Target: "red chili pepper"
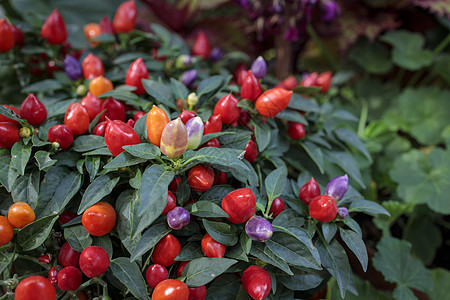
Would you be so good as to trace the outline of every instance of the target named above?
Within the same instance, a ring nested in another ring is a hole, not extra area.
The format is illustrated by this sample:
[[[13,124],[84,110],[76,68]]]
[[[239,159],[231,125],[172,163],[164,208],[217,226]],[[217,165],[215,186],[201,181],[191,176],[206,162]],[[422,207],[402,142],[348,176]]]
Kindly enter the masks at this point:
[[[19,129],[14,125],[10,123],[2,122],[0,122],[0,148],[10,149],[20,138],[19,135]]]
[[[82,64],[83,76],[84,74],[85,79],[92,79],[96,77],[101,76],[105,74],[104,67],[102,62],[98,57],[91,53],[85,57]]]
[[[182,121],[185,124],[192,118],[196,116],[196,113],[191,111],[185,110],[183,109],[182,113],[178,116]]]
[[[125,83],[127,85],[136,87],[136,90],[133,92],[138,95],[142,95],[145,91],[145,90],[142,83],[142,79],[147,79],[149,78],[149,74],[146,66],[142,58],[138,58],[131,64],[126,74]]]
[[[113,21],[113,25],[115,33],[127,33],[131,31],[135,28],[135,24],[137,15],[137,10],[135,2],[131,0],[122,3],[118,8],[115,14]]]
[[[124,104],[120,101],[113,98],[114,97],[109,97],[108,99],[104,101],[102,105],[101,110],[102,111],[106,109],[106,111],[101,117],[101,121],[105,120],[105,117],[107,117],[111,120],[120,120],[124,122],[126,121],[126,117],[125,108]]]
[[[269,117],[267,118],[273,117],[283,110],[286,109],[290,101],[293,92],[280,88],[274,88],[264,92],[256,101],[255,107],[260,115],[264,117]]]
[[[222,128],[222,119],[220,115],[211,115],[207,122],[205,123],[204,130],[204,135],[211,133],[221,132]]]
[[[107,126],[105,132],[105,142],[108,148],[113,155],[116,156],[125,151],[122,147],[128,145],[138,144],[142,142],[141,141],[135,130],[123,122],[119,120],[111,120],[107,117]]]
[[[33,94],[29,94],[25,100],[22,103],[19,110],[19,113],[22,118],[28,121],[29,124],[33,126],[38,126],[43,123],[47,116],[47,112],[46,108],[42,102],[36,98]]]
[[[58,45],[63,43],[67,38],[67,32],[65,23],[63,17],[59,13],[58,9],[55,9],[47,18],[41,30],[41,38],[46,39],[47,43],[52,44]]]
[[[263,92],[259,81],[253,74],[249,69],[247,76],[242,84],[241,93],[240,95],[242,99],[247,99],[253,102],[255,102],[257,99],[261,94]]]
[[[74,138],[73,136],[73,132],[70,127],[69,127],[65,125],[54,125],[49,129],[48,134],[48,138],[49,142],[55,142],[59,143],[61,149],[64,150],[68,149],[73,142]]]
[[[102,34],[110,34],[114,35],[115,34],[113,25],[111,21],[107,16],[103,16],[101,21],[100,24],[100,29]]]
[[[207,36],[203,33],[205,32],[200,31],[197,35],[192,48],[192,55],[195,56],[199,56],[203,58],[204,59],[208,59],[210,55],[211,51],[210,45]]]
[[[38,258],[39,262],[48,264],[49,262],[50,264],[51,259],[51,255],[47,254],[43,254],[45,255],[42,255]]]
[[[15,43],[14,35],[12,30],[11,25],[8,24],[5,19],[1,19],[0,22],[0,52],[6,52],[10,50],[14,47]]]
[[[88,92],[86,96],[82,98],[81,102],[80,102],[82,106],[86,109],[89,115],[90,121],[92,121],[102,110],[102,108],[103,100],[102,100]]]
[[[89,127],[89,113],[80,103],[76,102],[71,104],[70,104],[66,111],[64,119],[64,124],[69,127],[72,131],[74,135],[79,135],[83,134],[88,131]]]
[[[332,76],[332,72],[330,71],[328,71],[320,74],[317,79],[317,84],[320,88],[321,86],[321,91],[322,93],[326,93],[329,89],[331,85]]]
[[[304,124],[299,123],[295,122],[289,122],[288,129],[288,133],[292,140],[298,140],[304,138],[305,134],[305,129]]]
[[[238,120],[240,115],[241,109],[242,108],[237,107],[239,100],[230,94],[227,95],[222,97],[216,104],[214,110],[214,115],[221,115],[222,123],[227,124],[231,124]]]

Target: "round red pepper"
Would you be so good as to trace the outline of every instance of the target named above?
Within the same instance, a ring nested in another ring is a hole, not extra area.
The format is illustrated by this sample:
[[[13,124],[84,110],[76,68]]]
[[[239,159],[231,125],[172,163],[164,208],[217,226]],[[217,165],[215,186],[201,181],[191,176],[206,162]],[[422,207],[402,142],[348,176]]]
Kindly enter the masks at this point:
[[[135,2],[131,0],[122,3],[118,8],[113,19],[113,25],[115,33],[128,33],[134,29],[137,16],[137,10]]]
[[[100,118],[103,122],[107,116],[110,120],[119,120],[125,122],[126,120],[126,115],[125,108],[124,104],[120,101],[113,98],[114,97],[110,97],[104,101],[103,102],[101,107],[101,111],[106,110]]]
[[[221,205],[222,209],[230,216],[229,221],[235,224],[240,224],[245,222],[249,219],[255,214],[256,210],[256,200],[255,195],[251,189],[247,188],[242,188],[233,191],[227,194],[223,199]]]
[[[97,97],[88,92],[86,96],[82,98],[83,99],[80,101],[81,105],[88,111],[90,121],[91,121],[102,111],[102,107],[103,101]]]
[[[53,11],[47,18],[41,29],[41,38],[46,39],[47,43],[57,45],[62,44],[67,38],[67,32],[65,23],[63,17],[59,13],[58,9],[54,9]]]
[[[222,128],[222,119],[220,115],[211,115],[207,122],[205,123],[204,130],[204,135],[211,133],[221,132]]]
[[[105,74],[104,67],[102,61],[96,56],[94,54],[90,53],[90,54],[86,56],[83,60],[82,65],[83,75],[85,79],[92,79]]]
[[[305,129],[304,124],[299,123],[295,122],[289,122],[288,129],[288,133],[292,140],[297,140],[301,139],[305,137]]]
[[[12,30],[11,25],[9,25],[5,19],[0,19],[0,53],[4,52],[8,52],[10,50],[14,47],[15,43],[14,35]]]
[[[258,79],[253,75],[252,71],[249,70],[247,75],[245,79],[242,84],[241,93],[240,95],[242,99],[247,99],[253,102],[255,102],[257,99],[262,93],[263,92],[260,84]]]
[[[241,109],[242,108],[237,107],[239,100],[230,94],[227,95],[222,97],[216,104],[214,108],[214,115],[220,115],[222,123],[227,124],[231,124],[238,120],[240,115]]]
[[[71,129],[74,135],[79,135],[83,134],[88,131],[89,127],[89,115],[86,109],[79,103],[75,101],[75,103],[70,104],[66,111],[64,119],[64,124]]]
[[[147,79],[149,78],[149,74],[146,66],[142,58],[138,58],[131,64],[126,74],[125,83],[127,85],[131,86],[136,87],[136,90],[132,92],[138,95],[142,95],[145,91],[145,90],[142,83],[142,79]]]
[[[47,117],[47,111],[43,103],[39,100],[32,94],[29,94],[26,98],[22,103],[19,110],[19,114],[21,118],[27,120],[30,125],[34,126],[38,126],[44,122]]]
[[[216,257],[217,258],[221,258],[224,256],[226,249],[226,245],[220,243],[216,241],[207,233],[202,239],[201,243],[201,247],[204,254],[208,257],[212,258]]]
[[[337,213],[337,204],[335,200],[331,196],[325,195],[321,195],[314,198],[309,204],[309,213],[311,217],[319,221],[324,222],[330,222],[336,217]]]
[[[142,142],[141,141],[138,135],[135,130],[123,122],[119,120],[109,120],[107,117],[107,126],[105,132],[105,142],[108,148],[113,155],[116,156],[125,151],[122,147],[128,145],[138,144]]]
[[[48,138],[49,142],[55,142],[59,143],[61,149],[64,150],[68,149],[73,142],[74,139],[73,134],[71,128],[65,125],[54,125],[49,129],[48,134]]]

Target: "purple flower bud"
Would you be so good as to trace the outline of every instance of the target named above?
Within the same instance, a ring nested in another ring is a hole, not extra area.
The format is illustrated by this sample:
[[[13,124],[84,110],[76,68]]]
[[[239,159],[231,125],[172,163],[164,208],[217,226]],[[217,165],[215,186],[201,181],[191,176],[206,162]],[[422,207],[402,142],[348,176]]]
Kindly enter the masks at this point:
[[[349,185],[347,173],[346,175],[338,177],[333,178],[328,184],[326,187],[325,194],[328,195],[332,197],[337,201],[341,200],[344,196],[347,190]]]
[[[262,56],[258,56],[258,58],[252,63],[251,70],[254,75],[259,79],[263,78],[266,76],[267,72],[267,66],[265,61],[263,57]]]
[[[204,130],[204,126],[203,122],[200,117],[196,117],[189,119],[186,124],[186,127],[188,135],[188,141],[187,150],[191,150],[195,149],[200,145],[203,135]]]
[[[170,227],[175,230],[179,230],[183,228],[185,226],[189,224],[190,220],[190,215],[188,211],[185,208],[181,207],[175,207],[174,209],[167,213],[167,222],[169,226]]]
[[[250,7],[250,1],[248,0],[236,0],[236,1],[239,5],[245,9],[247,9],[247,11]]]
[[[75,58],[69,55],[68,54],[65,58],[64,63],[64,68],[67,75],[70,79],[74,81],[82,77],[82,69],[80,64],[78,60]]]
[[[271,223],[269,221],[262,217],[258,216],[252,216],[247,222],[245,228],[245,230],[248,236],[253,240],[261,242],[264,242],[271,238],[273,234],[273,227]]]
[[[297,41],[299,37],[299,32],[297,27],[290,25],[283,36],[285,40],[293,42],[293,41]]]
[[[343,219],[348,216],[349,213],[347,208],[345,207],[339,207],[338,210],[337,214],[340,219]]]
[[[340,9],[338,5],[335,1],[330,0],[328,1],[322,2],[322,9],[321,20],[324,21],[331,21],[338,17],[340,14]]]
[[[219,61],[223,58],[224,54],[219,48],[216,47],[212,49],[210,56],[211,61],[215,62]]]
[[[189,86],[193,84],[197,77],[197,71],[195,69],[187,71],[182,74],[180,79],[183,84],[189,87]]]

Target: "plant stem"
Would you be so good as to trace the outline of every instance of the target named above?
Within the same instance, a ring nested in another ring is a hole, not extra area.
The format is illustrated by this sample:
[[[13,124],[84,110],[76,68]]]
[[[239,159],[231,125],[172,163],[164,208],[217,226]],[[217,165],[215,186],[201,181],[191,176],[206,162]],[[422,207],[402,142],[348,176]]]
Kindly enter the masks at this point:
[[[358,128],[358,135],[361,139],[364,135],[364,133],[366,122],[367,122],[368,114],[369,109],[368,104],[366,100],[363,100],[362,103],[361,113]]]
[[[309,35],[317,45],[320,49],[320,50],[323,55],[328,61],[334,71],[338,71],[339,69],[338,65],[336,63],[333,58],[331,54],[325,46],[320,38],[314,29],[311,24],[307,24],[306,30]]]
[[[18,258],[19,258],[30,261],[31,262],[35,262],[33,263],[39,264],[39,265],[47,270],[51,269],[49,264],[38,262],[40,261],[36,258],[24,255],[19,255]]]

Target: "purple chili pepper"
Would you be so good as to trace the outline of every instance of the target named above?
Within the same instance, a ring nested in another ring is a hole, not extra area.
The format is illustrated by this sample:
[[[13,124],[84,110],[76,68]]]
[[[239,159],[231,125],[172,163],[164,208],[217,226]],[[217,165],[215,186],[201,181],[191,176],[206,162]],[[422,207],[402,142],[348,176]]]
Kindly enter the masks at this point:
[[[82,76],[82,69],[80,64],[79,61],[75,58],[69,55],[67,55],[64,60],[64,68],[67,75],[70,79],[74,81],[81,78]]]
[[[346,175],[338,177],[333,178],[327,185],[325,190],[325,194],[330,196],[334,198],[337,201],[341,200],[344,196],[347,190],[349,185],[347,173]]]

